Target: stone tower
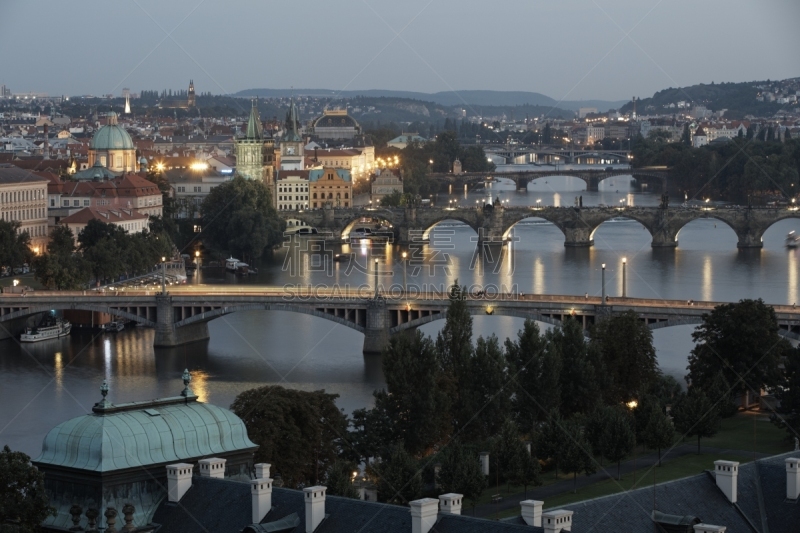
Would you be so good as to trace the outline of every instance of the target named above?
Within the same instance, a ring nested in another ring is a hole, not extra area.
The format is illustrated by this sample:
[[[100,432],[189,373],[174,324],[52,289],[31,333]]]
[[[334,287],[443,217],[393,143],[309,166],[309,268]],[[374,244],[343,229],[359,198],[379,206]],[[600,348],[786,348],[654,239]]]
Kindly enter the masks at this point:
[[[280,164],[281,170],[303,170],[305,166],[304,161],[304,143],[298,132],[299,128],[299,114],[296,106],[292,98],[289,110],[287,114],[285,126],[285,132],[281,140],[280,147]]]
[[[264,163],[264,136],[261,123],[255,101],[253,102],[246,130],[243,135],[235,139],[236,168],[236,172],[247,179],[257,179],[262,180],[265,178]]]
[[[190,82],[188,90],[188,99],[187,104],[188,108],[192,108],[195,107],[196,103],[195,96],[195,89],[193,84],[193,80],[190,80]]]

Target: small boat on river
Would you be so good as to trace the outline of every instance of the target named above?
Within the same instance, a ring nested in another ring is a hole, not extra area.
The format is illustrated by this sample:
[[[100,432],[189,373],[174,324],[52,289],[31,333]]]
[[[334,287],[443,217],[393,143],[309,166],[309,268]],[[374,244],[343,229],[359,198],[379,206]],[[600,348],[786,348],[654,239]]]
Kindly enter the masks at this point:
[[[64,337],[69,335],[71,330],[71,322],[59,318],[49,323],[26,329],[25,333],[22,334],[20,338],[21,342],[36,342]]]

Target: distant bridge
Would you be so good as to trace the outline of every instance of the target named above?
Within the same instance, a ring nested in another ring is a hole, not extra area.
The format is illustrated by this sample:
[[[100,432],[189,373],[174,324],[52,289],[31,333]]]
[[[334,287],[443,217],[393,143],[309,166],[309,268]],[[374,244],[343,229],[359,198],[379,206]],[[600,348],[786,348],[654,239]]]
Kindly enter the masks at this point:
[[[381,221],[392,228],[397,242],[406,244],[425,239],[436,225],[446,220],[460,221],[478,233],[478,244],[504,244],[516,224],[526,219],[539,218],[553,223],[565,235],[565,246],[593,246],[595,233],[602,223],[615,218],[624,218],[637,221],[651,234],[653,247],[677,247],[679,233],[685,225],[695,220],[713,218],[730,227],[737,235],[737,248],[762,248],[762,236],[770,226],[783,219],[800,217],[800,212],[795,208],[731,208],[591,207],[503,207],[499,205],[491,209],[481,207],[359,208],[339,209],[329,208],[301,211],[279,211],[285,219],[315,227],[337,239],[348,239],[353,227],[366,221]]]
[[[301,287],[290,290],[279,287],[249,287],[243,291],[223,286],[188,286],[176,288],[166,295],[141,291],[122,291],[118,293],[38,291],[24,295],[0,294],[0,330],[7,336],[16,335],[31,316],[54,310],[79,310],[103,312],[155,328],[154,346],[171,347],[209,338],[208,322],[216,318],[240,311],[263,310],[303,313],[335,322],[364,334],[364,353],[379,353],[385,348],[391,336],[446,317],[448,301],[446,291],[421,293],[411,286],[405,292],[400,284],[385,288],[376,298],[374,286],[352,289]],[[604,304],[600,298],[557,295],[524,295],[505,293],[478,295],[473,292],[466,302],[470,313],[476,315],[486,314],[527,318],[555,325],[570,317],[580,321],[586,331],[601,317],[633,309],[651,329],[700,323],[702,316],[720,303],[626,298],[611,298]],[[782,335],[800,340],[800,311],[792,306],[774,306]]]
[[[524,190],[530,181],[540,178],[556,176],[564,176],[578,178],[586,183],[587,191],[598,191],[601,181],[620,176],[632,176],[639,187],[645,186],[656,192],[666,192],[668,183],[668,170],[657,168],[631,168],[633,169],[595,170],[564,169],[560,170],[553,169],[492,172],[464,172],[460,174],[444,173],[434,173],[429,175],[431,178],[456,185],[484,183],[494,178],[503,178],[513,180],[518,190]]]
[[[616,160],[622,162],[629,162],[631,155],[631,150],[619,150],[591,149],[577,149],[573,148],[563,149],[553,146],[498,145],[484,145],[484,152],[488,155],[504,158],[508,164],[512,164],[520,156],[534,155],[537,161],[545,161],[549,163],[559,162],[564,163],[577,163],[582,159],[591,159]]]

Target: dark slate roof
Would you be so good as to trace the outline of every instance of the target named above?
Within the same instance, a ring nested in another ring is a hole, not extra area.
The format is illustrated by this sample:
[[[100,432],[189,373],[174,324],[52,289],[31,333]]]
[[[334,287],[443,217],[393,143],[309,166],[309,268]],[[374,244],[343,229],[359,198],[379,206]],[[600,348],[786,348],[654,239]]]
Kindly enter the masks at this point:
[[[786,501],[786,476],[784,459],[798,455],[798,451],[784,454],[741,465],[739,470],[736,505],[730,503],[716,485],[713,474],[709,472],[657,485],[655,490],[657,510],[666,514],[695,516],[703,522],[727,527],[727,532],[752,532],[787,533],[800,531],[800,504]],[[572,530],[577,533],[601,532],[619,530],[648,533],[652,532],[653,486],[632,491],[594,499],[565,506],[564,508],[574,511]]]
[[[236,481],[194,477],[192,486],[178,503],[163,502],[156,511],[152,522],[158,525],[157,533],[238,533],[251,524],[251,497],[249,483]],[[411,533],[411,516],[408,507],[371,502],[327,495],[325,505],[326,517],[314,533],[343,533],[347,532],[376,533]],[[542,529],[513,523],[493,521],[465,516],[440,515],[432,533],[512,533],[517,532],[542,533]],[[286,519],[290,523],[294,522],[292,515],[299,517],[299,522],[293,529],[281,530],[293,533],[305,533],[305,505],[302,491],[274,487],[272,498],[272,509],[262,521],[262,525]]]

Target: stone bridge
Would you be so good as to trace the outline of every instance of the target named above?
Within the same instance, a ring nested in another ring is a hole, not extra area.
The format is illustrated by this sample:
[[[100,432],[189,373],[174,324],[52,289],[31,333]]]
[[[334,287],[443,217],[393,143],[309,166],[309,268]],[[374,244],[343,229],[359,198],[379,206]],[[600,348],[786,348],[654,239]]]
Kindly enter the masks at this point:
[[[420,292],[411,286],[405,293],[400,285],[393,285],[375,296],[374,287],[352,289],[300,287],[291,290],[269,287],[248,287],[245,291],[225,287],[183,287],[165,295],[137,291],[118,293],[39,291],[25,295],[0,294],[0,331],[7,337],[18,334],[28,318],[53,310],[84,310],[108,313],[155,329],[154,342],[155,347],[169,347],[207,339],[209,335],[208,322],[216,318],[240,311],[262,310],[301,313],[329,320],[364,333],[364,353],[380,353],[393,335],[445,317],[449,303],[445,292]],[[580,321],[586,333],[600,317],[633,309],[651,329],[697,323],[719,303],[619,298],[609,298],[605,304],[596,297],[491,293],[481,295],[473,294],[466,302],[471,313],[527,318],[555,325],[570,317]],[[800,310],[790,306],[774,306],[782,335],[800,340]]]
[[[460,221],[472,228],[478,235],[479,244],[501,244],[507,241],[513,226],[524,219],[537,218],[552,222],[565,235],[565,246],[593,246],[595,232],[602,223],[615,218],[635,219],[650,232],[653,247],[677,247],[679,233],[686,224],[701,218],[712,218],[730,227],[737,234],[737,248],[762,248],[762,236],[772,224],[787,218],[800,218],[800,211],[794,208],[725,208],[597,207],[574,208],[570,207],[514,207],[504,208],[499,205],[492,208],[441,208],[437,207],[336,209],[330,208],[298,212],[280,212],[281,216],[315,227],[337,239],[347,240],[354,224],[382,223],[392,227],[397,241],[405,244],[426,239],[431,229],[440,222],[447,220]]]
[[[619,176],[632,176],[639,187],[645,186],[656,192],[666,192],[668,181],[668,171],[663,169],[655,169],[642,168],[638,169],[622,169],[610,171],[600,170],[579,170],[575,169],[555,170],[534,170],[495,172],[490,174],[485,172],[465,172],[456,175],[451,173],[436,173],[428,175],[441,183],[447,183],[456,186],[484,183],[493,178],[503,178],[513,180],[518,190],[526,189],[529,182],[539,178],[558,176],[574,177],[585,182],[588,191],[599,191],[599,183],[607,179]]]
[[[535,155],[536,160],[559,161],[566,163],[575,163],[582,159],[614,159],[627,162],[631,154],[631,150],[580,149],[571,148],[566,150],[555,146],[537,146],[505,145],[485,145],[484,152],[488,155],[503,157],[509,163],[513,163],[516,158],[525,155]]]

